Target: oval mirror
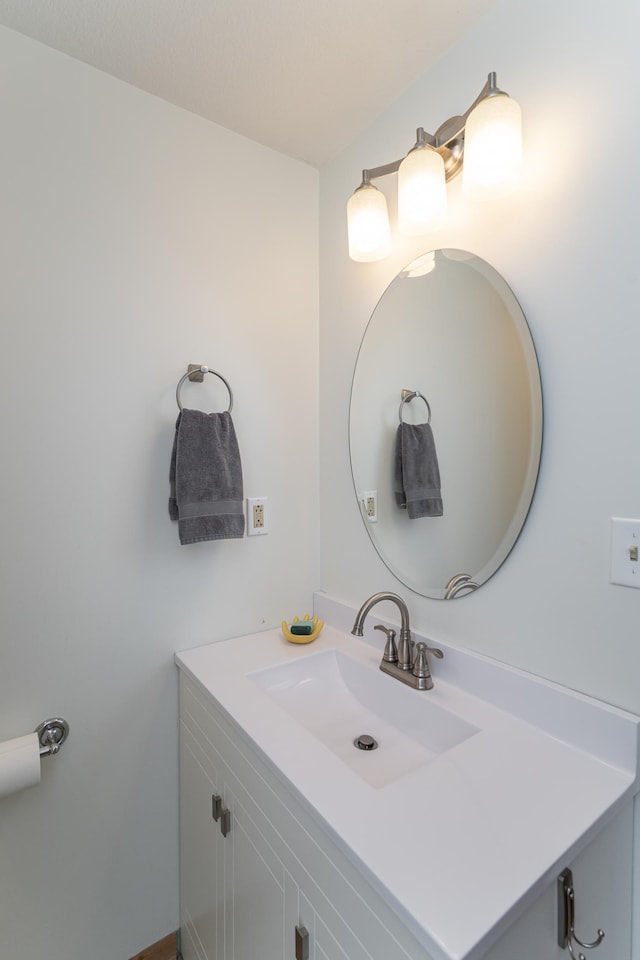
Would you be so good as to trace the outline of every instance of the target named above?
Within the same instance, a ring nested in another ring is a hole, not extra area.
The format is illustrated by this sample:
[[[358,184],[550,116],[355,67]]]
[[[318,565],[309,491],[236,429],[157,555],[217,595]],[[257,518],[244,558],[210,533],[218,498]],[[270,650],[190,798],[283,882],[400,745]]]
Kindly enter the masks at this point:
[[[445,599],[466,595],[487,581],[507,558],[524,524],[535,488],[542,444],[542,394],[536,353],[524,314],[505,280],[487,262],[465,251],[442,249],[425,254],[398,274],[381,298],[367,326],[356,361],[350,401],[350,457],[355,490],[366,530],[384,563],[401,582],[425,597]]]

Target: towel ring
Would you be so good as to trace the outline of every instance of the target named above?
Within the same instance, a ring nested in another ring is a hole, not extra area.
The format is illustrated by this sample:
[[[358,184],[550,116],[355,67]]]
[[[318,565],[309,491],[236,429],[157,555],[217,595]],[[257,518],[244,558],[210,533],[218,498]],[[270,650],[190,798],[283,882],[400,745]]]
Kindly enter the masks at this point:
[[[177,385],[176,392],[176,399],[179,410],[183,410],[180,398],[180,394],[181,388],[186,379],[197,380],[204,380],[204,374],[209,373],[218,377],[225,385],[229,393],[229,403],[228,412],[232,412],[233,402],[233,394],[230,386],[227,380],[220,373],[209,368],[205,365],[191,365],[190,363],[188,372],[182,376]]]
[[[431,409],[428,401],[424,395],[418,391],[413,391],[403,390],[401,403],[399,409],[399,417],[400,423],[404,422],[402,417],[404,405],[408,402],[415,398],[420,398],[425,402],[428,413],[428,418],[427,423],[430,424],[431,420]]]

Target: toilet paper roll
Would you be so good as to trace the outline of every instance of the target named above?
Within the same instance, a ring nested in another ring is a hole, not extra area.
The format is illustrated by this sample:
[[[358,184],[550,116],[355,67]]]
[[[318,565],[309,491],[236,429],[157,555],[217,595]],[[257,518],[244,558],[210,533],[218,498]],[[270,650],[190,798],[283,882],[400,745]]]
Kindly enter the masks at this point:
[[[33,733],[0,743],[0,799],[27,787],[39,784],[41,774],[39,744],[37,733]]]

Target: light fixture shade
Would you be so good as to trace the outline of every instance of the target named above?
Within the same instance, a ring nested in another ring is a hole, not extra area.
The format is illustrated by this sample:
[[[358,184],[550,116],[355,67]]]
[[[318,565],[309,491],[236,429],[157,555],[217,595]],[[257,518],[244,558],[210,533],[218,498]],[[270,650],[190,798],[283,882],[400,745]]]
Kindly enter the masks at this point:
[[[439,153],[428,145],[411,150],[401,164],[398,171],[398,230],[404,234],[411,236],[422,235],[437,229],[446,222],[447,210],[446,180],[444,162]]]
[[[463,189],[466,196],[474,200],[488,200],[501,198],[513,190],[520,176],[522,161],[521,111],[518,103],[505,94],[498,94],[484,99],[476,106],[467,119],[465,130],[463,175]]]
[[[369,183],[358,188],[350,198],[347,205],[349,255],[352,260],[359,262],[370,262],[379,260],[387,256],[391,251],[390,227],[385,196],[376,187]]]

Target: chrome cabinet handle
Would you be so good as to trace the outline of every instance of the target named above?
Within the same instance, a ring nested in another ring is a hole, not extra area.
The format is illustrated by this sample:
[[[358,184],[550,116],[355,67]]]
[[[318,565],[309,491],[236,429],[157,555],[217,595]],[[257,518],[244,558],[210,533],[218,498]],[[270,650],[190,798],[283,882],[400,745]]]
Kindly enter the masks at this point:
[[[307,929],[301,925],[297,925],[295,928],[295,960],[308,960],[309,954],[309,935]]]
[[[212,795],[212,816],[215,821],[220,823],[220,828],[222,833],[225,837],[229,834],[231,827],[231,813],[229,809],[223,807],[223,800],[222,795]]]

